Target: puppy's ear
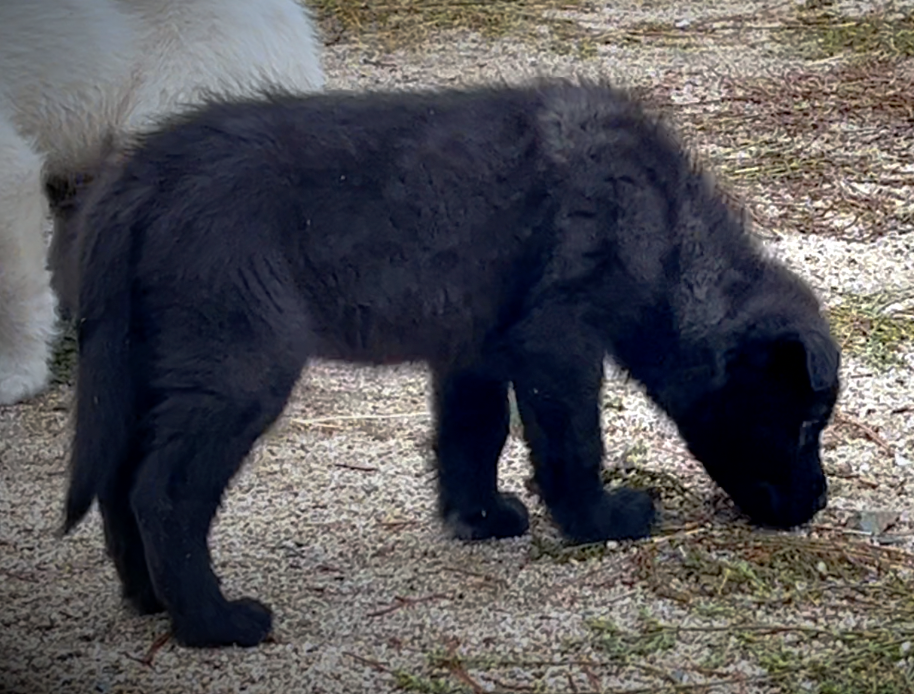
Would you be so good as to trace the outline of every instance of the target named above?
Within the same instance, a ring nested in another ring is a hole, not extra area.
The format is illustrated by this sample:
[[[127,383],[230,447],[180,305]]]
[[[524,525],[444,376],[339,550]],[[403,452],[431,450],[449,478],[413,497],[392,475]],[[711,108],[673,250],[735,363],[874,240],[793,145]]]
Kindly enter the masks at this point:
[[[764,338],[758,337],[742,347],[731,363],[731,369],[748,369],[765,374],[766,378],[772,378],[803,386],[804,391],[807,387],[816,393],[832,390],[837,386],[840,357],[838,348],[828,333],[815,329],[803,331],[791,330]]]
[[[840,351],[830,336],[818,331],[811,331],[803,334],[800,338],[805,349],[806,361],[806,370],[810,385],[815,392],[821,392],[833,389],[837,384],[840,365]]]
[[[768,342],[763,368],[771,377],[784,379],[796,384],[802,384],[816,393],[830,391],[838,385],[840,356],[837,346],[828,334],[815,329],[806,331],[796,332],[792,331],[776,336]],[[756,353],[755,360],[760,356]]]

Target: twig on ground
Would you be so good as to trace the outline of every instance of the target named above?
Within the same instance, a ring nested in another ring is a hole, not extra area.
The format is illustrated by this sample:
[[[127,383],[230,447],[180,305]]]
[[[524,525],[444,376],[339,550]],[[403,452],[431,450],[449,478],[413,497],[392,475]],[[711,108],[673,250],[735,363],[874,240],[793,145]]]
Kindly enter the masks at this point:
[[[865,424],[856,420],[841,412],[834,413],[834,420],[836,423],[845,424],[857,429],[869,440],[874,443],[885,452],[890,455],[894,455],[894,448],[877,433],[871,428]]]
[[[593,687],[595,691],[602,691],[602,686],[600,681],[589,665],[583,664],[581,668],[591,687]]]
[[[378,468],[375,467],[358,465],[345,463],[333,463],[333,466],[336,467],[354,470],[364,472],[377,472]]]
[[[506,586],[508,582],[503,579],[483,573],[455,567],[442,567],[441,570],[480,579],[485,582],[497,583]],[[429,573],[435,573],[434,571]]]
[[[152,667],[154,658],[156,654],[171,638],[171,632],[170,631],[161,635],[155,639],[145,654],[141,657],[134,656],[128,653],[123,653],[126,657],[147,667]]]
[[[388,614],[404,607],[411,606],[422,603],[442,599],[450,599],[452,595],[448,594],[439,593],[417,598],[409,598],[401,596],[395,596],[393,604],[389,606],[370,613],[366,616],[372,618]]]
[[[389,420],[430,416],[429,411],[419,411],[415,412],[380,414],[340,415],[334,415],[315,418],[305,418],[293,417],[288,420],[291,422],[306,426],[320,426],[334,423],[335,422],[347,422],[377,420]]]
[[[41,580],[34,576],[21,573],[8,569],[0,567],[0,573],[14,579],[26,582],[35,583],[39,583]]]
[[[444,665],[457,680],[470,687],[474,694],[485,694],[487,690],[470,676],[460,659],[456,654],[454,646],[449,649],[449,657]]]
[[[384,528],[391,531],[395,531],[420,525],[420,521],[414,520],[404,520],[402,521],[379,521],[379,525]]]
[[[533,685],[525,685],[507,682],[504,681],[493,675],[486,674],[480,676],[495,685],[497,692],[533,692],[537,690]],[[579,694],[591,694],[586,692],[579,692]]]
[[[363,657],[344,650],[343,654],[369,667],[378,672],[389,674],[393,674],[394,671],[377,661]]]

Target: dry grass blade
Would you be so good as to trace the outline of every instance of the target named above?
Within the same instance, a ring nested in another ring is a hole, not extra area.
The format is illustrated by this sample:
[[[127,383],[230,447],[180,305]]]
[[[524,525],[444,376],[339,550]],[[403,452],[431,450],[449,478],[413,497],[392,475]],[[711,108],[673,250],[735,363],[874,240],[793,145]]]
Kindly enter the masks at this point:
[[[850,240],[872,240],[888,233],[914,230],[914,100],[914,71],[901,71],[895,63],[878,60],[867,60],[823,71],[795,71],[753,81],[721,79],[719,99],[674,103],[667,94],[663,108],[672,113],[687,140],[708,153],[711,164],[743,199],[769,199],[772,203],[762,216],[757,209],[754,215],[766,227],[798,232],[837,236]],[[663,103],[663,91],[654,91],[648,102]]]
[[[875,294],[860,295],[848,294],[839,298],[839,302],[828,308],[828,316],[834,333],[843,351],[861,357],[870,364],[878,368],[903,365],[903,349],[914,342],[914,291],[901,292],[879,292]]]
[[[542,35],[544,29],[566,38],[585,36],[586,32],[575,23],[555,16],[558,11],[575,8],[582,3],[578,0],[458,0],[453,2],[441,0],[386,0],[382,2],[370,2],[363,0],[314,0],[309,4],[317,11],[320,21],[329,27],[327,33],[334,40],[350,40],[358,42],[377,42],[385,51],[406,48],[415,49],[425,44],[437,32],[444,30],[466,30],[478,32],[487,37]]]
[[[475,681],[499,682],[501,691],[535,691],[535,683],[562,673],[570,691],[650,691],[654,692],[733,691],[748,685],[772,687],[777,691],[815,691],[842,694],[903,692],[914,689],[914,661],[911,649],[914,642],[914,555],[861,542],[836,532],[819,532],[817,536],[762,532],[726,525],[670,535],[659,541],[641,543],[633,551],[635,574],[630,580],[653,593],[652,610],[669,601],[687,609],[687,618],[662,621],[645,607],[637,624],[620,625],[605,617],[588,621],[592,638],[568,643],[553,661],[467,655],[459,657],[460,671]],[[453,691],[443,673],[454,672],[456,654],[431,655],[428,677],[414,679],[408,691]],[[600,689],[601,676],[627,676],[633,687],[623,689]],[[705,653],[701,661],[682,661],[683,648]],[[634,685],[643,676],[656,682],[645,689]],[[744,663],[738,672],[729,665],[735,661]],[[569,557],[553,556],[562,563]]]
[[[911,581],[914,557],[834,535],[815,537],[726,530],[692,536],[663,545],[646,545],[639,551],[640,576],[658,596],[686,603],[694,613],[708,616],[708,624],[689,626],[647,620],[640,629],[614,632],[608,646],[625,653],[661,639],[674,641],[690,631],[710,635],[759,665],[770,676],[791,692],[811,680],[817,682],[821,691],[847,692],[872,691],[907,691],[914,683],[914,666],[906,659],[914,634],[914,598]]]
[[[847,53],[893,58],[914,56],[914,9],[896,10],[892,1],[879,10],[853,17],[841,15],[832,8],[836,3],[832,1],[811,0],[801,11],[796,21],[787,25],[788,38],[800,45],[808,58],[829,58]]]

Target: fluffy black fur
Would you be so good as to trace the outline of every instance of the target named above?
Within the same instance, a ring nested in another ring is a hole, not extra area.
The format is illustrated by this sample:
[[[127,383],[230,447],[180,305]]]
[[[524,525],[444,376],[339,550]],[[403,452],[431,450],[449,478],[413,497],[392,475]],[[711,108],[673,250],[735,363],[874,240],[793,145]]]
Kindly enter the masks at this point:
[[[78,212],[88,192],[92,179],[90,174],[68,177],[52,177],[45,180],[45,189],[54,226],[48,257],[48,268],[51,273],[51,285],[58,300],[58,314],[65,321],[70,321],[75,314],[78,297],[78,262],[77,253],[79,225],[78,220]],[[98,166],[104,166],[105,162],[99,162]]]
[[[508,432],[507,384],[513,383],[540,493],[563,534],[577,543],[648,535],[655,511],[647,493],[624,489],[609,493],[601,486],[600,390],[606,353],[624,366],[671,417],[710,474],[756,522],[778,526],[802,524],[826,503],[818,440],[837,396],[839,354],[812,293],[798,277],[762,255],[716,189],[692,164],[673,135],[620,93],[605,85],[560,82],[462,91],[274,96],[247,102],[216,102],[175,120],[144,138],[128,159],[100,176],[81,216],[78,395],[66,528],[71,529],[98,498],[108,543],[127,595],[142,612],[168,609],[176,637],[187,645],[257,644],[272,628],[269,608],[251,599],[227,602],[210,565],[206,535],[225,488],[258,436],[278,417],[306,360],[317,356],[379,365],[421,359],[433,372],[441,516],[461,539],[519,536],[528,528],[528,512],[517,498],[497,489],[497,462]]]

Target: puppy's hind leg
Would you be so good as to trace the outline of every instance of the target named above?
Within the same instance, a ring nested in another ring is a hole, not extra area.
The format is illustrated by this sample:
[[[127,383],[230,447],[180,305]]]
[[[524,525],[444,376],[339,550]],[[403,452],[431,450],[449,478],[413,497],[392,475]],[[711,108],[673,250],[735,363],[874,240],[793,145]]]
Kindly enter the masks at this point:
[[[516,496],[497,491],[497,465],[509,428],[509,411],[506,382],[490,378],[470,370],[442,370],[435,370],[434,384],[437,427],[435,447],[438,460],[439,510],[445,523],[458,538],[466,540],[477,540],[517,536],[526,532],[529,522],[527,510]]]
[[[123,596],[139,614],[151,614],[163,611],[165,607],[156,595],[145,556],[143,540],[130,501],[135,475],[135,464],[128,464],[114,473],[114,478],[98,495],[99,509],[102,517],[107,551],[114,563],[123,587]]]
[[[46,265],[47,254],[43,231],[46,214],[46,206],[41,182],[42,160],[0,112],[0,405],[15,403],[38,393],[48,383],[50,346],[55,334],[55,302]]]
[[[136,516],[155,593],[169,612],[175,637],[182,644],[198,648],[230,645],[253,646],[263,641],[271,631],[270,608],[249,597],[228,601],[219,589],[219,581],[212,568],[207,538],[212,520],[220,504],[223,491],[258,438],[280,414],[304,363],[304,355],[294,354],[282,336],[251,325],[226,324],[219,339],[202,336],[216,326],[208,325],[195,333],[191,323],[182,321],[186,329],[171,321],[167,325],[177,328],[163,340],[168,346],[151,379],[154,406],[146,417],[145,453],[129,500]]]

